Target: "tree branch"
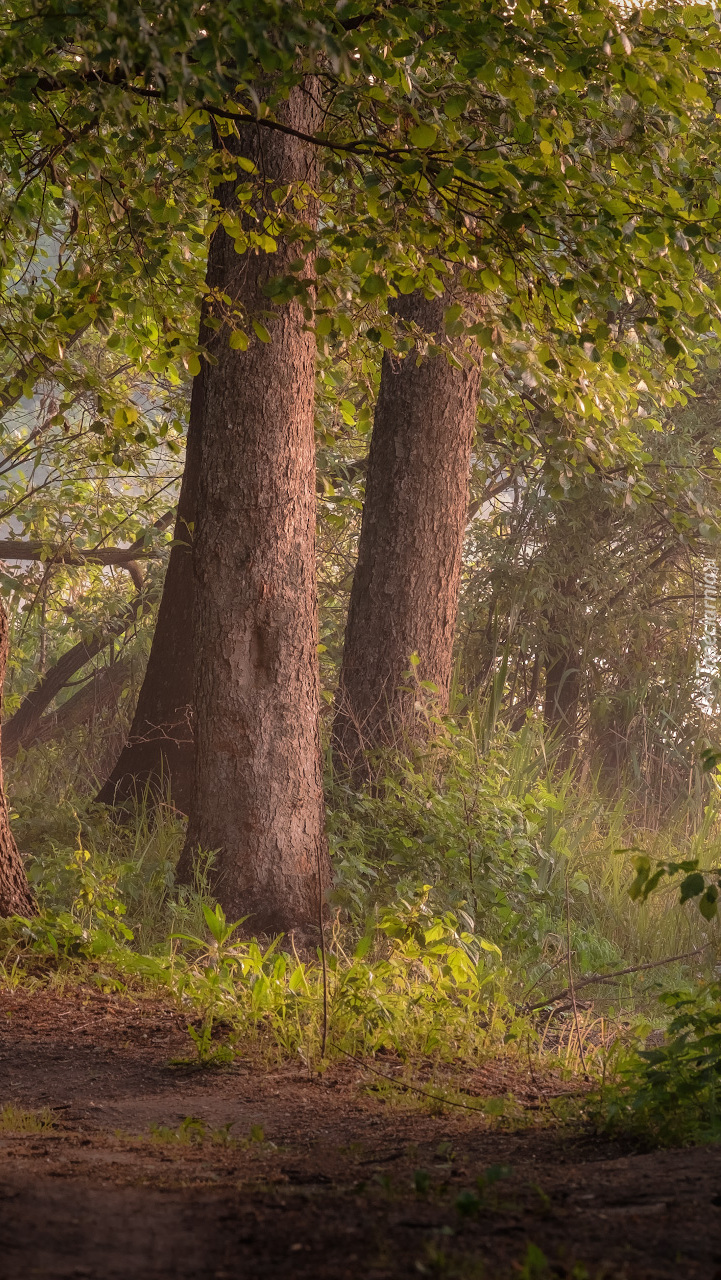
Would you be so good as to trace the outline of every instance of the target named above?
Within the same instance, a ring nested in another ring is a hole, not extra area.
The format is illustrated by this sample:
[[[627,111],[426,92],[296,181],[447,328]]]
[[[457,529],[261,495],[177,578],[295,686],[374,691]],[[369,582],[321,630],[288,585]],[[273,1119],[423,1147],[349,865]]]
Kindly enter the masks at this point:
[[[150,594],[137,594],[129,604],[86,640],[82,640],[65,653],[42,677],[24,699],[18,710],[2,728],[2,748],[6,758],[14,755],[20,747],[25,747],[35,736],[41,717],[57,696],[79,670],[100,653],[102,649],[131,628],[151,599]]]
[[[127,569],[139,590],[143,580],[137,562],[141,559],[159,558],[161,551],[145,545],[145,539],[141,537],[127,547],[114,547],[76,548],[69,546],[50,546],[40,540],[0,540],[0,560],[13,560],[72,565],[94,564],[110,567],[121,567]],[[163,531],[172,523],[175,513],[171,509],[153,523],[152,529]]]
[[[158,550],[131,547],[123,548],[110,548],[84,549],[53,547],[39,541],[27,541],[0,540],[0,560],[9,560],[47,562],[58,564],[76,565],[93,564],[108,566],[127,567],[129,563],[142,558],[156,558],[159,554]]]
[[[668,957],[660,960],[626,968],[606,974],[593,974],[573,984],[575,990],[591,985],[601,984],[612,982],[621,977],[645,971],[683,960],[695,957],[703,952],[709,944],[705,944],[688,952]],[[522,1011],[528,1013],[536,1011],[549,1005],[557,1003],[571,995],[571,988],[567,987],[551,996],[532,1005],[522,1005]]]
[[[60,737],[90,720],[101,711],[115,704],[127,683],[131,669],[130,660],[124,660],[102,667],[96,671],[84,685],[57,710],[43,715],[39,720],[32,735],[28,734],[22,743],[25,748]]]

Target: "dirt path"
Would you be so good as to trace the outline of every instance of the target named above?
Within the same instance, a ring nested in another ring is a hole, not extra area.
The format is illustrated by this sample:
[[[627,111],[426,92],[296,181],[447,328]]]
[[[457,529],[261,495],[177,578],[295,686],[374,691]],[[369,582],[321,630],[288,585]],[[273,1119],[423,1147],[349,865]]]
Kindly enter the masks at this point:
[[[21,1135],[0,1132],[0,1279],[91,1277],[95,1280],[167,1280],[190,1277],[236,1280],[283,1277],[379,1280],[423,1276],[496,1279],[547,1275],[612,1280],[721,1280],[721,1148],[633,1155],[546,1127],[504,1134],[462,1111],[432,1115],[371,1096],[352,1062],[311,1080],[303,1067],[261,1072],[241,1063],[221,1072],[193,1072],[168,1066],[170,1057],[188,1054],[188,1041],[176,1014],[154,1003],[75,990],[64,997],[0,992],[0,1102],[28,1110],[50,1109],[53,1127]],[[483,1195],[476,1180],[499,1164],[512,1170]],[[531,1269],[528,1244],[544,1252],[552,1270]],[[478,1077],[475,1090],[490,1089],[494,1082]]]

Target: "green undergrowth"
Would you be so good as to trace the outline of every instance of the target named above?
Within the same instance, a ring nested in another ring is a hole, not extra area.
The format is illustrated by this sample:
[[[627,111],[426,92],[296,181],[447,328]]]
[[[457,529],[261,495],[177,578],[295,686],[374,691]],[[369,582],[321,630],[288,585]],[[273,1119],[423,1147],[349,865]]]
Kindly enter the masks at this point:
[[[670,1016],[662,1043],[643,1049],[620,1049],[611,1080],[594,1097],[590,1109],[590,1118],[599,1130],[610,1134],[636,1137],[641,1144],[653,1147],[717,1141],[721,1138],[721,981],[710,981],[689,988],[663,992],[659,1000]]]
[[[670,867],[711,868],[718,864],[721,836],[717,783],[709,778],[707,807],[695,823],[684,810],[662,834],[634,827],[630,800],[606,800],[597,785],[556,769],[533,725],[513,735],[498,727],[490,738],[476,715],[441,725],[429,749],[375,760],[375,784],[357,792],[333,777],[328,782],[329,837],[335,877],[326,926],[326,966],[315,944],[298,949],[292,937],[248,939],[246,922],[227,921],[209,892],[210,857],[199,866],[194,887],[177,890],[173,878],[185,828],[170,804],[139,804],[121,824],[75,789],[54,755],[38,750],[18,759],[9,786],[17,835],[40,906],[38,917],[0,922],[0,976],[7,984],[86,977],[106,989],[160,992],[187,1012],[189,1043],[186,1065],[221,1066],[240,1052],[273,1061],[293,1059],[315,1069],[335,1058],[393,1057],[411,1082],[419,1062],[440,1071],[428,1089],[430,1107],[455,1088],[448,1072],[500,1054],[586,1074],[598,1082],[602,1101],[590,1117],[598,1128],[626,1127],[651,1136],[671,1096],[689,1098],[685,1132],[715,1133],[715,1084],[720,1064],[711,1009],[717,1007],[718,920],[680,902]],[[543,1004],[569,984],[569,944],[574,984],[621,969],[637,970],[579,991],[580,1008]],[[667,1027],[669,1036],[685,1035],[681,1049],[650,1058],[642,1040],[652,1029]],[[695,1012],[680,1031],[674,994],[686,987]],[[655,864],[664,868],[653,893],[629,895],[641,873],[650,884]],[[690,1083],[700,1072],[706,1084],[694,1093]]]
[[[140,984],[167,993],[187,1010],[194,1058],[205,1065],[220,1064],[232,1058],[236,1046],[255,1047],[277,1057],[298,1057],[308,1064],[345,1054],[362,1056],[390,1051],[409,1057],[430,1056],[452,1061],[474,1059],[483,1048],[513,1038],[517,1020],[506,990],[508,974],[497,946],[471,932],[451,913],[433,917],[425,896],[382,913],[372,928],[347,952],[337,926],[329,940],[326,969],[313,951],[301,958],[291,941],[278,937],[268,944],[240,940],[240,925],[227,923],[221,908],[202,904],[203,934],[173,933],[165,950],[150,954],[136,950],[119,903],[102,884],[90,903],[86,862],[79,868],[84,880],[83,894],[68,912],[45,911],[35,919],[14,918],[4,923],[6,980],[11,981],[18,965],[31,968],[32,960],[90,970],[96,982],[110,989]]]
[[[201,1118],[187,1115],[175,1128],[165,1125],[151,1124],[149,1128],[150,1139],[155,1143],[173,1146],[195,1147],[212,1146],[246,1150],[275,1148],[275,1144],[267,1142],[262,1126],[253,1123],[247,1136],[233,1133],[234,1122],[228,1122],[218,1127],[214,1128]]]

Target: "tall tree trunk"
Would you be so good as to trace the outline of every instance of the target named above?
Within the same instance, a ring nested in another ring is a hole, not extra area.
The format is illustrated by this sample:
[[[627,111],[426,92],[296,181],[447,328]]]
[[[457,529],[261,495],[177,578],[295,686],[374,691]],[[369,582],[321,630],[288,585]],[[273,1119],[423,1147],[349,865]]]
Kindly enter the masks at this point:
[[[561,742],[560,763],[567,764],[578,747],[578,724],[580,693],[580,657],[578,652],[567,648],[560,650],[554,647],[546,658],[545,670],[544,720],[547,731],[557,731]]]
[[[456,623],[463,537],[467,518],[469,463],[477,409],[478,370],[470,366],[454,370],[443,355],[422,358],[415,348],[399,363],[393,355],[384,354],[369,460],[358,560],[352,587],[333,733],[335,759],[354,773],[361,767],[363,750],[391,743],[417,729],[418,680],[430,682],[438,689],[432,696],[439,710],[447,709]],[[430,301],[419,291],[397,300],[394,314],[441,340],[447,297]],[[420,658],[411,683],[404,676],[413,652]]]
[[[556,731],[560,744],[559,763],[563,768],[569,763],[578,747],[578,725],[581,690],[581,646],[573,642],[579,593],[577,578],[571,576],[556,583],[556,591],[561,600],[550,616],[545,659],[544,721],[547,731]]]
[[[196,516],[197,485],[203,400],[203,372],[193,382],[185,464],[178,505],[172,547],[147,666],[128,739],[114,768],[96,798],[102,803],[120,805],[142,794],[147,787],[159,794],[169,793],[174,804],[185,814],[189,811],[194,779],[193,726],[193,685],[194,681],[192,532]]]
[[[36,907],[32,893],[29,887],[22,859],[17,847],[10,827],[8,809],[4,791],[1,755],[0,757],[0,917],[18,914],[25,916],[34,914]],[[7,617],[0,602],[0,702],[4,681],[8,654],[9,632]]]
[[[38,729],[44,714],[64,688],[71,682],[73,676],[115,639],[129,630],[135,623],[148,597],[140,593],[90,638],[79,642],[64,653],[27,694],[18,710],[3,727],[3,746],[5,758],[12,758],[20,748],[26,748],[36,740]]]
[[[220,226],[211,241],[209,275],[217,289],[252,316],[260,311],[272,337],[269,343],[252,338],[247,351],[231,350],[225,327],[209,343],[213,363],[206,365],[196,531],[194,540],[196,679],[196,781],[187,841],[178,874],[189,879],[196,850],[213,851],[212,886],[229,917],[249,916],[248,929],[265,932],[309,927],[318,921],[323,887],[330,875],[325,842],[320,745],[315,546],[314,338],[298,301],[273,307],[263,289],[299,256],[299,243],[279,239],[276,253],[253,251],[239,255],[232,240]],[[316,182],[313,149],[290,135],[240,125],[240,141],[223,140],[254,163],[266,182],[261,200],[272,217],[274,187],[293,182]],[[310,134],[320,125],[316,82],[308,80],[293,90],[281,113],[284,124]],[[233,182],[218,189],[221,204],[238,216]]]

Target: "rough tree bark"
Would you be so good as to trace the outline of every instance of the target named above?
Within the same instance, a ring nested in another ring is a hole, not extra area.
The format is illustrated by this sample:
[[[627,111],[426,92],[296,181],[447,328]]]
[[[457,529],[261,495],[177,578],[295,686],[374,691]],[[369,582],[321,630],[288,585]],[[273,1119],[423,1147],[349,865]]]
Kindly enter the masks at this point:
[[[420,358],[415,348],[399,363],[390,353],[384,356],[369,459],[358,559],[352,587],[333,731],[334,755],[337,765],[354,773],[363,768],[363,750],[388,744],[418,730],[417,693],[403,676],[415,651],[420,658],[413,677],[436,685],[435,703],[441,711],[447,707],[456,621],[463,537],[467,518],[470,453],[477,410],[478,370],[470,365],[454,370],[442,355]],[[414,322],[426,333],[441,336],[448,297],[430,301],[419,291],[398,300],[394,312],[406,323]]]
[[[174,804],[185,814],[189,811],[194,779],[193,731],[192,716],[194,678],[192,532],[196,516],[197,475],[203,400],[203,372],[193,382],[185,464],[174,530],[174,537],[149,657],[128,739],[112,772],[96,798],[102,803],[120,805],[140,795],[149,787],[162,795],[169,793]]]
[[[320,918],[322,887],[330,876],[325,841],[320,747],[315,546],[314,368],[315,342],[298,301],[273,307],[263,287],[299,257],[299,244],[279,239],[277,253],[236,253],[232,239],[219,227],[210,245],[209,282],[251,315],[260,311],[273,339],[268,343],[252,338],[247,351],[231,350],[225,326],[209,343],[215,363],[206,365],[196,531],[194,541],[196,678],[196,783],[186,844],[178,875],[188,880],[197,849],[216,852],[211,872],[213,889],[229,917],[249,916],[248,930],[265,932],[312,927]],[[263,201],[271,213],[273,189],[295,181],[315,182],[313,149],[292,136],[240,125],[240,140],[223,142],[254,162],[265,181]],[[282,121],[302,133],[313,133],[321,123],[314,81],[296,87],[282,110]],[[219,188],[221,205],[235,212],[234,182]]]
[[[22,859],[17,847],[10,827],[7,802],[4,791],[1,755],[0,758],[0,917],[18,914],[25,916],[34,914],[36,907],[27,879]],[[9,632],[7,619],[4,608],[0,602],[0,701],[2,693],[8,654]]]

